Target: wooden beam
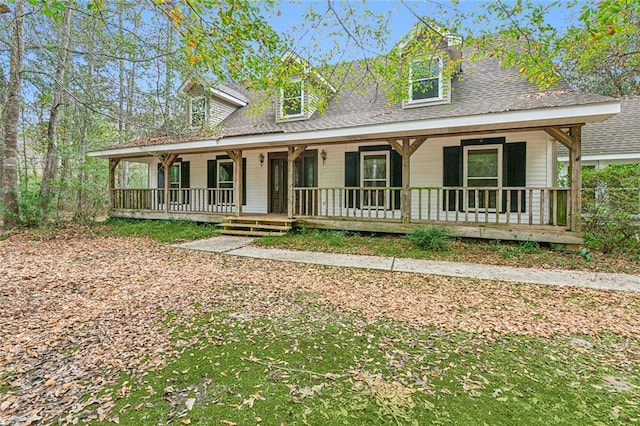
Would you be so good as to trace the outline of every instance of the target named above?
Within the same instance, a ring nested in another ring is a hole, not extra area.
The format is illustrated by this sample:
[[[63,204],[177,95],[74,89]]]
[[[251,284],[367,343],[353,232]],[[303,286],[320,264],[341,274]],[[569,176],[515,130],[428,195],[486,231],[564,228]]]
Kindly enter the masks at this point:
[[[235,163],[237,156],[237,154],[238,150],[227,150],[225,151],[230,158]]]
[[[242,150],[238,149],[233,151],[227,151],[234,163],[234,194],[235,212],[235,216],[238,217],[242,215],[242,207],[243,179],[242,156]]]
[[[572,143],[572,147],[570,150],[571,182],[570,180],[571,190],[571,232],[581,232],[582,197],[581,192],[581,126],[573,126],[569,131]]]
[[[410,152],[410,156],[412,156],[415,152],[427,139],[427,137],[424,137],[420,138],[415,138],[413,142],[411,143]]]
[[[288,153],[287,157],[288,161],[287,168],[287,184],[288,188],[287,199],[287,210],[288,218],[293,218],[294,216],[295,199],[294,188],[294,172],[295,160],[306,150],[306,146],[288,146]]]
[[[569,149],[573,148],[572,147],[573,141],[570,135],[559,128],[555,127],[549,127],[544,129],[545,132]]]
[[[170,204],[170,168],[178,157],[178,154],[171,153],[160,157],[160,160],[163,165],[164,177],[164,209],[167,214],[169,212]]]
[[[403,139],[400,153],[402,157],[402,178],[401,201],[401,222],[407,224],[410,222],[411,214],[411,208],[410,171],[411,145],[410,139],[407,138]]]
[[[391,147],[399,153],[403,152],[402,151],[402,147],[401,142],[402,144],[402,139],[397,139],[399,140],[393,139],[388,139],[387,142]]]
[[[115,172],[116,168],[120,162],[120,159],[110,158],[109,161],[109,179],[108,183],[109,193],[109,208],[112,209],[114,208],[114,200],[113,191],[115,188]]]

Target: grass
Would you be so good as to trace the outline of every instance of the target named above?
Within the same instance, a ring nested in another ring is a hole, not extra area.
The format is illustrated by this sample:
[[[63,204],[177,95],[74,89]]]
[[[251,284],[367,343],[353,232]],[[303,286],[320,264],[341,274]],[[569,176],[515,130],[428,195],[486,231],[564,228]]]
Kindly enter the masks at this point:
[[[166,243],[173,243],[208,238],[218,234],[218,228],[212,224],[199,224],[193,221],[179,220],[143,220],[131,219],[111,218],[106,221],[96,226],[94,230],[98,235],[120,237],[124,236],[139,237],[149,237],[159,242]]]
[[[370,234],[334,231],[308,230],[293,233],[280,237],[265,237],[256,241],[257,245],[287,249],[345,253],[355,254],[439,260],[543,268],[578,269],[603,272],[640,273],[640,256],[634,255],[607,254],[589,251],[590,258],[573,251],[566,251],[555,245],[544,245],[534,242],[514,242],[464,239],[456,239],[449,244],[447,250],[424,250],[402,236],[394,235]]]
[[[112,413],[122,425],[157,424],[200,424],[331,425],[354,424],[381,425],[392,424],[521,425],[572,424],[624,424],[640,421],[639,388],[616,392],[607,385],[607,377],[614,376],[638,387],[638,359],[625,363],[616,362],[609,347],[625,343],[618,337],[588,338],[593,346],[575,346],[570,337],[556,338],[509,336],[491,338],[460,332],[447,332],[434,328],[417,328],[390,322],[366,323],[363,319],[309,305],[301,312],[285,318],[263,317],[235,311],[211,312],[175,332],[178,354],[165,368],[136,379],[125,377],[111,392],[118,401]]]

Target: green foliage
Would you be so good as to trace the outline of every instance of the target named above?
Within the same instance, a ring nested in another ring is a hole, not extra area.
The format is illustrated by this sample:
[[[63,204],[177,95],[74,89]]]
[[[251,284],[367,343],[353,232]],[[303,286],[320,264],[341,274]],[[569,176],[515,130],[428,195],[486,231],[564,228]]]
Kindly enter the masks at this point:
[[[624,165],[611,165],[601,169],[586,169],[583,173],[583,217],[586,241],[589,247],[605,252],[619,251],[636,253],[640,253],[640,163]]]
[[[371,322],[337,312],[325,312],[305,306],[303,313],[286,318],[268,317],[241,312],[213,312],[179,327],[170,323],[179,346],[165,368],[137,377],[125,377],[111,389],[119,397],[111,414],[123,425],[179,423],[206,424],[215,419],[224,424],[302,424],[321,425],[364,424],[370,425],[469,424],[511,425],[517,412],[518,424],[624,424],[640,415],[634,400],[638,397],[636,362],[622,367],[610,360],[609,346],[622,345],[625,339],[615,337],[606,342],[590,335],[587,342],[591,347],[578,350],[569,338],[555,339],[526,336],[504,336],[492,338],[461,332],[448,332],[432,327],[414,327],[383,321]],[[619,392],[608,389],[606,377],[620,377],[635,387]]]
[[[405,238],[422,249],[432,251],[444,251],[448,249],[453,237],[450,231],[446,227],[436,226],[430,227],[417,227]]]
[[[199,224],[193,221],[171,220],[145,220],[129,219],[111,218],[102,224],[99,224],[96,228],[97,233],[107,236],[114,236],[119,237],[123,236],[134,237],[149,237],[159,242],[168,243],[174,243],[212,237],[218,234],[218,230],[215,225],[207,224]]]

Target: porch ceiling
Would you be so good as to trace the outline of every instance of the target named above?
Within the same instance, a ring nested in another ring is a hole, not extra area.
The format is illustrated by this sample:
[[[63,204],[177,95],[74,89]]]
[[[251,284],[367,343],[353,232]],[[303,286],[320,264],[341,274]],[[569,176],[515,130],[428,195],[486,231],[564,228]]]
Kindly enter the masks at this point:
[[[404,122],[290,133],[276,133],[205,139],[186,142],[120,148],[116,147],[89,153],[90,156],[100,158],[135,158],[155,156],[170,152],[183,154],[222,151],[233,149],[258,149],[284,147],[300,145],[322,145],[342,143],[386,140],[392,138],[401,138],[459,136],[487,133],[499,133],[542,130],[548,126],[561,127],[578,126],[607,119],[620,111],[620,104],[617,100],[594,104],[497,113]]]

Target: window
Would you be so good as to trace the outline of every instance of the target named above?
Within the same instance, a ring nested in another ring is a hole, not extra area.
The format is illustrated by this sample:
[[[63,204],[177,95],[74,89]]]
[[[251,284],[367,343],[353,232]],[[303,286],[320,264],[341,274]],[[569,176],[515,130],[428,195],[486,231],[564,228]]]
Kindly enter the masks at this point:
[[[181,186],[181,176],[180,163],[177,163],[170,166],[169,174],[170,176],[170,188],[180,188]]]
[[[388,186],[389,170],[389,152],[362,152],[362,168],[361,172],[362,180],[362,186],[365,188],[384,188]],[[387,203],[385,190],[365,190],[363,196],[363,206],[372,207],[385,208]]]
[[[466,186],[470,188],[468,193],[467,204],[467,209],[485,209],[496,210],[499,202],[499,191],[486,188],[499,188],[501,180],[502,160],[501,146],[470,146],[465,148],[465,174]],[[476,191],[472,188],[485,188]]]
[[[229,160],[230,161],[218,161],[218,184],[219,188],[233,189],[234,184],[234,172],[233,168],[234,162]]]
[[[303,103],[304,95],[303,80],[294,80],[285,87],[281,89],[281,115],[284,117],[297,117],[303,115]]]
[[[191,126],[196,127],[200,127],[205,124],[206,112],[206,99],[203,95],[202,97],[191,98],[190,113],[191,117]]]
[[[413,62],[410,73],[411,81],[409,92],[410,102],[422,102],[432,100],[437,100],[442,99],[442,84],[441,61],[437,58],[432,58],[427,60]]]

